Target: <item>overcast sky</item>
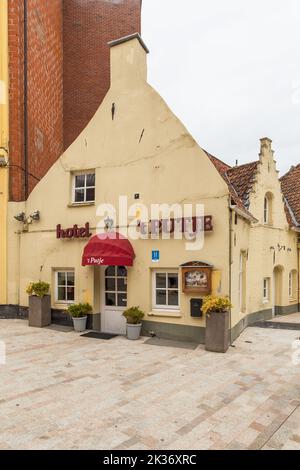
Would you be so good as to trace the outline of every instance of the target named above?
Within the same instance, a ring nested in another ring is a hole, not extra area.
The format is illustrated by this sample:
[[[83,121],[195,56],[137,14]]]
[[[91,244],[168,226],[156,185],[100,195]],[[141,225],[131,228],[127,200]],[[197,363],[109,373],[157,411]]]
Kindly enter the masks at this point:
[[[150,49],[149,62],[149,81],[163,97],[201,146],[230,164],[235,164],[236,158],[241,163],[258,159],[259,139],[266,136],[272,139],[278,166],[281,172],[287,171],[291,166],[300,162],[300,0],[294,0],[143,0],[143,38]]]

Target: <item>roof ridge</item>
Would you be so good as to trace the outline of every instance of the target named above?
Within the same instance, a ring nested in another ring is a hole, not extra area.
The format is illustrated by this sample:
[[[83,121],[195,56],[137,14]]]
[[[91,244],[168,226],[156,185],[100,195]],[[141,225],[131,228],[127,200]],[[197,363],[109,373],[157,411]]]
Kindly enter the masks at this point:
[[[252,165],[257,164],[257,165],[261,162],[258,160],[256,161],[254,161],[242,164],[243,165],[237,165],[233,167],[232,167],[227,171],[238,169]]]
[[[208,156],[213,158],[218,161],[222,164],[228,167],[228,169],[229,169],[233,168],[228,164],[219,158],[213,155],[209,152],[206,150],[202,148],[202,149]]]

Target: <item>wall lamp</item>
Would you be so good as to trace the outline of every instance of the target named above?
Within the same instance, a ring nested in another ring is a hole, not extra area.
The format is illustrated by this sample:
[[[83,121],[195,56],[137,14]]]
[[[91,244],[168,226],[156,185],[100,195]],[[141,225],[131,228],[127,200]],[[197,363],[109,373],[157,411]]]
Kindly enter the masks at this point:
[[[26,217],[26,214],[23,212],[20,213],[13,217],[17,220],[17,221],[22,223],[25,225],[29,225],[33,223],[33,221],[39,221],[40,219],[40,211],[36,210],[38,211],[33,212],[29,217]]]

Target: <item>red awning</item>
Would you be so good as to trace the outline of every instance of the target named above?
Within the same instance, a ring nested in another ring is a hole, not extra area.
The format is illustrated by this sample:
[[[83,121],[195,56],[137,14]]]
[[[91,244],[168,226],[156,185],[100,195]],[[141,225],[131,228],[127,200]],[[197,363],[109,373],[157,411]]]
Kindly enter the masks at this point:
[[[95,265],[100,266],[102,265],[107,266],[133,266],[133,262],[135,255],[132,245],[125,237],[118,233],[113,233],[108,233],[97,235],[90,239],[84,250],[82,261],[82,266],[91,266]]]

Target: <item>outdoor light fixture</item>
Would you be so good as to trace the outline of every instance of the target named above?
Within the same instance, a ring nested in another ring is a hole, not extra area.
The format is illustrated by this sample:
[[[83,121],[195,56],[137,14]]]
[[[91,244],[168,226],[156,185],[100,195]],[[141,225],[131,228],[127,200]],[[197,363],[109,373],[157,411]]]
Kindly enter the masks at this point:
[[[104,220],[106,229],[110,230],[112,229],[114,224],[114,220],[108,217]]]
[[[25,229],[28,225],[29,225],[33,223],[33,221],[39,221],[40,219],[40,211],[36,210],[38,211],[33,212],[29,217],[26,217],[26,213],[22,212],[13,217],[17,220],[17,221],[23,223]]]
[[[4,156],[0,156],[0,167],[6,167],[8,165],[7,162],[6,158]]]
[[[32,214],[30,215],[30,219],[33,221],[39,221],[40,219],[40,213],[38,210],[36,211]]]
[[[24,224],[26,221],[26,216],[24,212],[22,212],[17,215],[13,217],[19,222],[23,222]]]

